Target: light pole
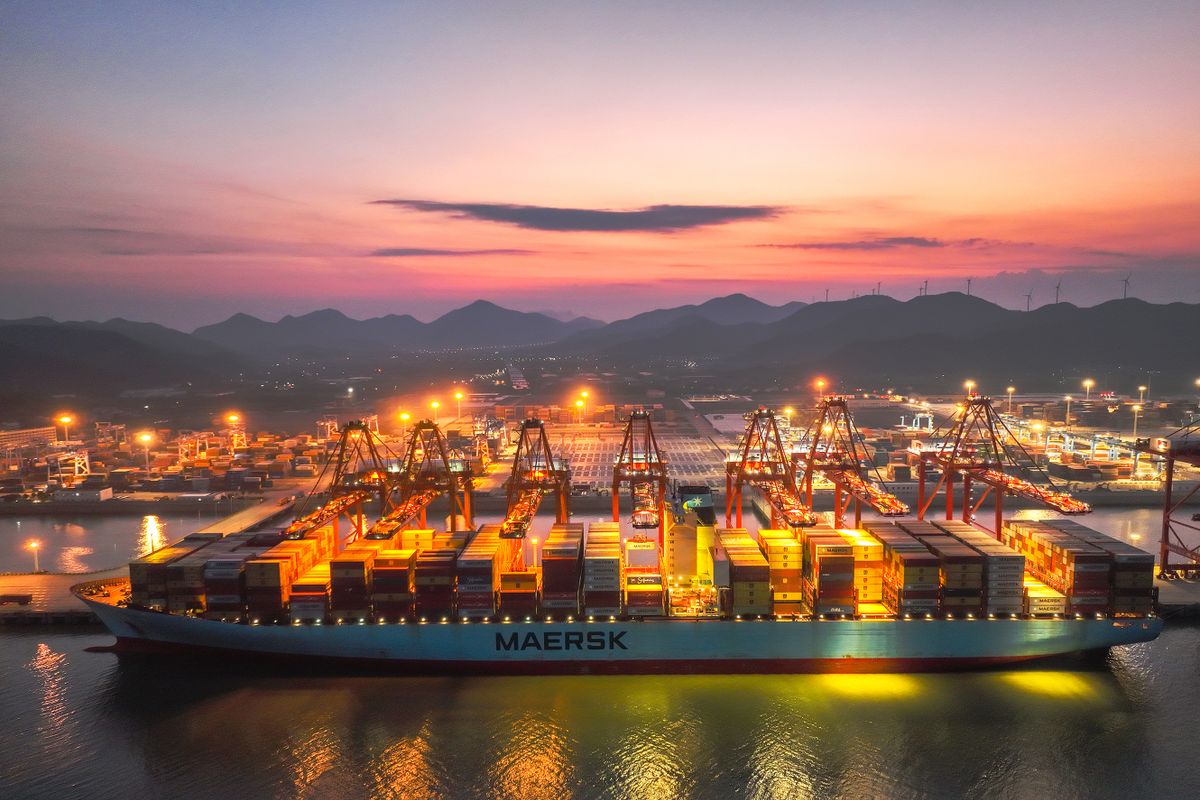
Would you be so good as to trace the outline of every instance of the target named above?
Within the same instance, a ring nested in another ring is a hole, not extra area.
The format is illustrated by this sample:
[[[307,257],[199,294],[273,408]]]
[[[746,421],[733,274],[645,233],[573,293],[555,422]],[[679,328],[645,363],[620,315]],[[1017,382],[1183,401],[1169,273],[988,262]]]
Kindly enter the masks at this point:
[[[1095,385],[1095,381],[1091,378],[1087,378],[1082,381],[1082,385],[1085,390],[1085,401],[1090,401],[1090,392]]]
[[[438,424],[438,410],[440,406],[439,401],[435,400],[430,403],[433,413],[433,420],[434,424]]]
[[[461,408],[461,402],[464,396],[463,392],[457,391],[454,396],[456,400],[457,406],[457,418],[461,419],[462,415]]]
[[[787,419],[789,430],[791,427],[791,422],[792,416],[794,412],[794,408],[789,406],[784,409],[784,412]]]
[[[145,466],[147,473],[150,471],[150,462],[149,460],[150,444],[153,441],[154,435],[148,432],[144,432],[138,435],[138,440],[144,445],[145,459]]]
[[[1013,386],[1009,386],[1006,390],[1007,394],[1008,405],[1007,409],[1008,413],[1012,414],[1012,406],[1013,396],[1017,388]]]
[[[1137,430],[1138,416],[1142,409],[1141,404],[1135,404],[1132,406],[1133,414],[1133,426],[1132,437],[1136,443],[1137,437]]]
[[[584,408],[585,404],[583,400],[577,400],[575,404],[576,406],[578,418],[578,424],[584,424]]]
[[[822,378],[818,378],[815,383],[819,393],[819,400],[823,400],[823,391],[826,385],[826,381]]]
[[[64,426],[64,443],[70,441],[69,430],[69,426],[74,421],[72,416],[65,414],[57,417],[57,422]]]
[[[972,380],[968,380],[964,382],[964,387],[967,393],[968,398],[973,396],[976,383]]]
[[[1066,406],[1065,423],[1068,429],[1070,429],[1071,425],[1070,406],[1073,399],[1074,398],[1070,395],[1065,396]]]
[[[1139,403],[1144,403],[1145,398],[1145,394],[1148,388],[1148,386],[1142,385],[1138,386],[1139,396]]]
[[[31,540],[27,545],[28,549],[32,551],[34,566],[34,573],[40,573],[39,557],[38,555],[41,544],[39,540]]]
[[[583,412],[586,416],[587,401],[589,397],[589,391],[585,389],[581,391],[580,396],[582,398],[584,411]]]

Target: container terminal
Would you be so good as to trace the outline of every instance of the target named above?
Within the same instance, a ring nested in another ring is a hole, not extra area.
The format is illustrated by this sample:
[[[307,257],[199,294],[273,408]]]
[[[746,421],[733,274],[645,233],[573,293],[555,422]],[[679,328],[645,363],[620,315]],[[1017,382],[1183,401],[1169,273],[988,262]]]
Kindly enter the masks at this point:
[[[785,448],[774,411],[762,407],[748,414],[738,448],[727,457],[723,526],[708,485],[670,485],[670,465],[644,410],[630,413],[612,473],[612,521],[571,522],[571,465],[554,453],[545,422],[529,418],[520,423],[501,523],[474,525],[472,466],[449,448],[440,426],[431,419],[413,424],[403,457],[397,460],[371,426],[355,421],[340,427],[337,449],[315,481],[328,489],[300,501],[294,522],[272,532],[199,532],[129,563],[129,583],[81,584],[73,590],[116,635],[118,649],[213,651],[255,657],[379,663],[398,671],[496,673],[907,671],[982,666],[1148,641],[1159,635],[1153,556],[1077,522],[1091,508],[1064,491],[1020,477],[1036,467],[986,397],[970,394],[936,444],[917,453],[920,491],[914,508],[891,494],[860,449],[862,440],[844,397],[823,398],[794,446]],[[1004,517],[1007,496],[1038,503],[1071,517],[1031,523]],[[745,499],[765,505],[770,525],[754,532],[741,525]],[[833,483],[834,509],[819,515],[811,505],[816,480]],[[533,519],[545,507],[556,520],[542,542],[530,536]],[[448,509],[444,530],[427,525],[435,501]],[[994,514],[976,515],[989,497]],[[937,499],[945,504],[945,514],[930,513]]]

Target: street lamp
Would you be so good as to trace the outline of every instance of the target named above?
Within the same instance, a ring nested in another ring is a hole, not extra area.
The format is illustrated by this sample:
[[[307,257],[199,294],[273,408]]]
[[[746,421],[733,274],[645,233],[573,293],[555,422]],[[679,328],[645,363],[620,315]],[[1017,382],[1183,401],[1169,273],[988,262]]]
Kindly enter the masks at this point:
[[[1145,398],[1145,394],[1148,388],[1147,386],[1143,385],[1138,386],[1139,396],[1139,403],[1143,403]]]
[[[145,457],[145,466],[148,473],[150,469],[149,455],[150,449],[150,444],[154,438],[153,434],[148,432],[143,432],[138,435],[138,441],[144,445]]]
[[[461,410],[461,402],[464,396],[463,392],[458,391],[454,394],[457,404],[457,416],[460,420],[462,415]]]
[[[581,399],[582,397],[584,413],[586,416],[587,401],[589,397],[589,391],[585,389],[581,391],[580,395]]]
[[[1071,395],[1067,395],[1065,398],[1066,404],[1066,411],[1065,422],[1069,430],[1071,425],[1070,406],[1073,399]]]
[[[70,442],[69,431],[69,425],[73,423],[74,421],[73,417],[67,414],[65,414],[58,417],[56,421],[64,427],[64,442]]]
[[[966,380],[964,383],[964,387],[966,390],[968,397],[971,397],[974,393],[974,391],[976,384],[973,380]]]
[[[819,399],[823,401],[823,391],[826,385],[826,381],[822,378],[818,378],[815,382],[815,384],[818,389],[819,395]]]
[[[1040,443],[1041,439],[1041,432],[1044,428],[1043,424],[1039,422],[1035,422],[1030,426],[1035,433],[1035,443]]]
[[[1136,443],[1137,437],[1137,432],[1138,414],[1142,411],[1142,407],[1139,403],[1132,406],[1133,414],[1133,426],[1132,437]]]
[[[584,406],[585,404],[583,400],[577,400],[575,404],[576,406],[579,419],[579,424],[583,424],[584,420]]]
[[[1090,393],[1091,389],[1095,386],[1095,382],[1092,378],[1087,378],[1082,381],[1082,385],[1085,390],[1085,400],[1090,402]]]
[[[27,548],[33,553],[34,573],[40,573],[40,568],[38,555],[41,544],[39,540],[30,540],[27,544]]]
[[[433,413],[433,420],[436,425],[438,422],[438,410],[440,407],[439,401],[435,400],[430,403]]]
[[[795,409],[789,406],[784,409],[785,414],[787,419],[789,428],[791,427],[791,419]]]
[[[1013,396],[1017,388],[1013,386],[1009,386],[1006,390],[1008,397],[1008,409],[1007,409],[1010,414],[1012,413],[1012,404]]]

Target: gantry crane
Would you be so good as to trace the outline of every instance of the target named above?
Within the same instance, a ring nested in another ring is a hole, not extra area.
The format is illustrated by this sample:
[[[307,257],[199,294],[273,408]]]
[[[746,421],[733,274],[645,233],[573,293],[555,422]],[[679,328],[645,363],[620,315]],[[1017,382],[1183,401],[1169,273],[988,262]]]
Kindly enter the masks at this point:
[[[414,521],[421,527],[426,527],[427,508],[442,494],[447,496],[449,503],[450,530],[455,532],[460,515],[464,519],[467,529],[473,528],[472,492],[472,479],[469,462],[451,452],[443,433],[434,421],[426,419],[413,424],[400,470],[393,482],[399,497],[394,507],[383,519],[403,527]]]
[[[369,429],[362,421],[351,421],[341,428],[336,448],[331,458],[327,461],[309,493],[301,503],[297,519],[283,532],[287,538],[301,538],[306,531],[332,523],[339,538],[338,521],[345,516],[351,524],[351,531],[345,541],[352,541],[361,537],[366,531],[363,509],[364,503],[377,496],[382,515],[392,511],[392,485],[388,478],[385,454],[391,455],[377,434]],[[306,511],[326,485],[328,489],[329,499],[310,511]]]
[[[570,477],[567,462],[554,458],[544,424],[541,420],[530,418],[521,423],[513,465],[507,485],[507,513],[499,534],[500,538],[521,539],[525,537],[543,499],[547,493],[555,495],[556,523],[569,522]]]
[[[1174,492],[1174,469],[1177,462],[1196,467],[1200,466],[1200,422],[1194,422],[1175,431],[1168,436],[1136,440],[1135,450],[1164,458],[1164,500],[1160,546],[1159,570],[1163,576],[1173,578],[1188,573],[1200,572],[1200,545],[1185,543],[1181,533],[1189,530],[1194,541],[1196,533],[1200,533],[1200,525],[1194,524],[1198,517],[1185,520],[1176,514],[1200,489],[1200,483],[1176,496]],[[1171,554],[1182,556],[1186,561],[1171,563]]]
[[[653,430],[649,412],[638,410],[631,413],[625,429],[621,449],[613,468],[612,499],[613,522],[620,520],[620,489],[623,484],[628,484],[632,500],[632,527],[639,529],[658,528],[659,546],[663,545],[665,530],[665,499],[668,485],[667,462],[658,446]]]
[[[860,526],[863,503],[885,516],[902,516],[909,513],[909,507],[889,492],[878,473],[879,485],[871,481],[864,474],[869,460],[860,435],[854,423],[845,398],[827,395],[820,403],[803,439],[801,448],[795,452],[796,466],[801,478],[806,505],[813,506],[813,477],[819,472],[834,484],[834,514],[836,527],[844,527],[846,511],[853,502],[855,528]]]
[[[738,453],[728,457],[726,463],[726,525],[733,528],[736,513],[736,527],[742,527],[743,497],[744,486],[748,484],[759,489],[771,507],[772,526],[783,524],[793,528],[817,524],[817,517],[799,495],[793,462],[784,449],[773,410],[761,407],[751,414]]]
[[[1001,530],[1003,518],[1003,498],[1010,495],[1034,500],[1064,514],[1082,514],[1092,511],[1090,506],[1057,489],[1048,475],[1042,471],[994,409],[991,398],[971,393],[958,407],[944,435],[940,429],[933,434],[936,444],[915,447],[914,452],[918,457],[918,518],[923,519],[939,491],[944,487],[946,500],[946,520],[955,518],[955,482],[962,476],[961,519],[969,522],[986,499],[994,494],[996,534]],[[1043,488],[1004,470],[1031,468],[1044,475],[1049,488]],[[932,491],[927,493],[927,468],[930,463],[939,467],[942,473]],[[971,491],[974,481],[987,487],[972,505]]]

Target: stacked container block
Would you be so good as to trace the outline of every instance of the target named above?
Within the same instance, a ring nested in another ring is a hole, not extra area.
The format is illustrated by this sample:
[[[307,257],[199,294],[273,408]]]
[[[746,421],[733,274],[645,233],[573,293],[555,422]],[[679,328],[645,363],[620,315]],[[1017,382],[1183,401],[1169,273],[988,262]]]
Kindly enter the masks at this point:
[[[718,529],[718,538],[727,563],[730,592],[728,610],[733,616],[753,616],[773,614],[770,578],[770,566],[757,541],[743,529]]]
[[[542,546],[539,559],[542,573],[541,602],[542,611],[548,615],[571,616],[578,614],[580,607],[580,592],[582,581],[583,525],[578,523],[554,524]]]
[[[622,595],[622,563],[619,527],[614,523],[594,523],[589,526],[585,543],[583,565],[583,601],[585,614],[597,616],[614,616],[621,613]]]

